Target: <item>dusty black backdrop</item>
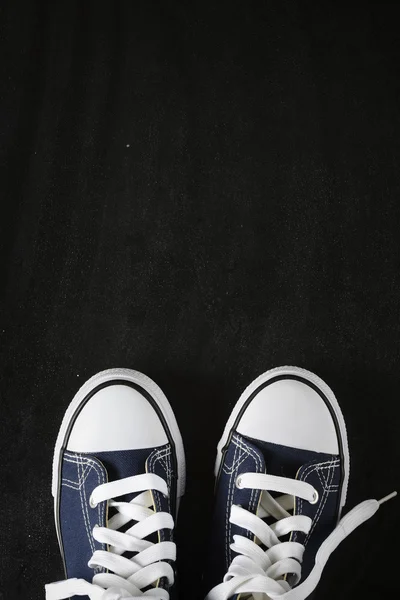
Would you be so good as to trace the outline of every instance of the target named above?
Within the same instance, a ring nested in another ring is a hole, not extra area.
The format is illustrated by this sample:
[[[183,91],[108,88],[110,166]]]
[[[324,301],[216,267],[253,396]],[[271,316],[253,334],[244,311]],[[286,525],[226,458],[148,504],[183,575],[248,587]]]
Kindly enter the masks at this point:
[[[349,504],[390,492],[398,485],[399,367],[399,201],[400,183],[399,48],[394,3],[359,4],[341,9],[336,2],[94,2],[2,3],[0,57],[2,69],[0,102],[1,226],[1,472],[0,599],[41,599],[43,584],[63,575],[53,527],[50,476],[53,444],[64,410],[80,383],[100,369],[121,365],[145,371],[162,386],[175,409],[187,447],[188,487],[180,524],[180,576],[183,596],[195,596],[206,547],[205,532],[212,501],[212,471],[215,447],[231,407],[246,384],[265,369],[282,364],[300,365],[320,373],[338,394],[348,425],[352,456]],[[373,598],[394,590],[395,555],[387,551],[398,525],[398,504],[390,504],[345,543],[329,563],[317,597],[351,599],[358,589]]]

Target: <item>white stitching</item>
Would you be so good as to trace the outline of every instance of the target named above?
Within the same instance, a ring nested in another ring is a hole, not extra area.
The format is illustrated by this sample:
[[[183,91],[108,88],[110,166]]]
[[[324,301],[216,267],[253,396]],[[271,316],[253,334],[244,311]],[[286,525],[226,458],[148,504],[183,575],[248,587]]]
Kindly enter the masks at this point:
[[[98,511],[98,525],[101,527],[104,522],[104,517],[106,502],[104,501],[99,503],[97,507]],[[105,479],[106,479],[103,471],[97,463],[94,463],[91,467],[95,469],[97,476],[98,480],[98,484],[105,483]]]
[[[78,481],[70,480],[66,478],[62,478],[62,482],[66,481],[71,484],[78,486],[77,489],[84,484],[92,468],[96,468],[95,469],[97,473],[98,464],[94,460],[88,457],[81,455],[76,455],[73,457],[81,457],[80,460],[73,460],[69,458],[65,458],[65,454],[63,460],[72,464],[81,465],[82,467],[82,473]],[[70,485],[66,487],[71,487]],[[84,464],[85,468],[83,469]]]
[[[72,484],[76,486],[79,486],[79,482],[73,481],[66,478],[62,478],[62,481],[65,482]]]
[[[160,462],[165,472],[167,479],[167,484],[170,489],[171,483],[171,478],[172,472],[171,474],[172,469],[168,466],[166,461],[168,456],[169,457],[171,453],[171,448],[163,450],[158,452],[152,456],[149,465],[150,469],[154,469],[155,463]]]
[[[100,467],[100,465],[92,459],[87,459],[92,463],[92,467],[95,471],[97,475],[98,484],[105,483],[105,476],[103,471]],[[99,503],[97,507],[98,525],[103,527],[106,502],[104,501]],[[105,569],[101,567],[95,567],[94,570],[98,572],[104,571]],[[94,548],[96,543],[92,537],[93,543]],[[86,488],[85,490],[85,497],[86,495]]]
[[[74,458],[78,460],[75,460],[71,457],[64,457],[64,461],[76,464],[80,463],[79,464],[83,463],[83,464],[87,463],[94,464],[98,464],[95,460],[91,458],[81,454],[77,454]]]
[[[232,441],[241,448],[246,449],[247,455],[251,455],[254,461],[255,466],[257,474],[262,468],[262,462],[259,456],[253,449],[242,440],[237,437]],[[250,511],[255,509],[255,502],[257,495],[258,490],[252,489],[249,501],[249,507]]]
[[[300,480],[306,481],[305,480],[309,473],[310,473],[315,469],[317,465],[313,464],[307,466],[303,472],[300,477]],[[303,510],[303,506],[304,500],[300,497],[298,506],[299,510],[299,514],[302,514]],[[298,531],[294,532],[293,541],[296,541],[298,536]],[[319,463],[322,464],[327,464],[326,462],[324,463]]]
[[[62,486],[65,487],[72,489],[75,491],[77,491],[81,488],[79,486],[71,485],[68,483],[64,483],[64,481],[63,480]]]
[[[224,473],[228,474],[226,475],[231,475],[234,471],[238,470],[239,466],[244,462],[249,454],[250,453],[243,448],[244,452],[245,453],[240,454],[239,458],[235,461],[229,467],[225,466],[223,468]],[[235,438],[232,438],[233,444],[237,445]]]
[[[228,569],[230,561],[229,560],[230,556],[229,552],[230,544],[230,537],[231,531],[229,519],[230,515],[232,496],[233,498],[233,481],[234,477],[232,472],[230,479],[228,489],[228,494],[225,513],[225,549],[226,569]],[[235,449],[234,453],[233,462],[235,462],[237,453],[239,446],[235,443]]]
[[[87,516],[90,529],[90,536],[91,544],[93,548],[93,552],[95,549],[95,542],[92,534],[93,530],[91,526],[91,521],[89,513],[89,508],[88,504],[87,491],[85,485],[82,485],[83,495],[85,502],[85,508]],[[99,508],[98,506],[97,515],[99,519],[100,513]],[[83,470],[83,458],[81,454],[82,468],[82,472]],[[96,469],[95,470],[97,475],[98,481],[99,483],[99,476]],[[92,463],[92,465],[92,470],[94,467]]]
[[[170,459],[171,452],[170,450],[164,455],[159,457],[157,460],[159,460],[165,470],[167,477],[167,484],[169,488],[171,487],[172,473],[172,469],[171,464],[169,459]]]
[[[164,470],[167,478],[167,484],[170,490],[172,475],[172,466],[168,466],[166,462],[167,458],[171,456],[171,446],[167,447],[152,453],[149,458],[149,469],[154,471],[155,463],[159,461]]]
[[[234,490],[233,484],[234,476],[237,472],[239,467],[244,461],[247,458],[251,456],[254,462],[254,466],[257,473],[261,471],[262,467],[262,462],[259,455],[248,445],[236,435],[232,435],[232,439],[235,449],[232,465],[236,465],[235,469],[230,476],[230,480],[228,490],[228,494],[226,512],[226,537],[225,541],[226,551],[226,566],[229,567],[230,561],[230,543],[232,527],[229,521],[229,516],[228,512],[231,507],[233,502]],[[249,509],[254,510],[259,491],[252,488],[249,501]],[[239,456],[236,460],[236,455],[239,448]],[[242,461],[243,454],[245,455]],[[252,537],[249,532],[249,537]]]
[[[325,461],[320,463],[308,465],[300,476],[300,480],[304,481],[313,473],[311,472],[317,471],[318,476],[320,468],[325,468],[332,469],[332,474],[336,467],[340,466],[340,461],[337,457],[329,461]],[[299,503],[298,506],[299,510],[299,514],[302,514],[304,501],[303,499],[299,499]],[[323,491],[324,489],[323,498],[326,496],[325,503],[328,496],[329,491],[323,484]],[[296,541],[298,537],[298,532],[294,532],[293,541]],[[307,542],[311,533],[311,529],[306,538]],[[322,498],[321,501],[322,504]]]
[[[167,478],[167,484],[168,482],[168,476],[171,475],[171,470],[173,469],[167,467],[166,463],[164,464],[163,465],[162,459],[166,459],[171,453],[171,447],[169,446],[168,448],[164,448],[155,452],[152,453],[149,458],[149,467],[150,469],[154,469],[154,463],[160,461],[165,471]]]
[[[97,474],[98,484],[105,483],[106,479],[103,469],[101,469],[97,462],[92,459],[86,459],[92,462],[92,466]],[[104,501],[99,503],[97,507],[98,521],[98,526],[103,526],[104,522],[105,513],[106,501]],[[101,567],[94,567],[94,572],[105,572],[105,568]],[[93,541],[94,547],[96,543],[93,537]]]
[[[238,438],[233,439],[235,444],[244,449],[243,446],[245,447],[248,455],[251,455],[255,463],[256,473],[260,472],[262,469],[262,462],[258,454],[249,446],[242,440]],[[252,489],[249,502],[249,508],[254,511],[255,507],[256,501],[259,490]]]
[[[328,481],[327,479],[322,471],[325,471],[327,467],[323,467],[321,466],[328,463],[318,463],[320,464],[316,465],[318,470],[321,471],[321,475],[321,476],[324,481],[323,488],[324,486],[324,488],[328,486]],[[333,459],[329,464],[329,468],[332,466],[339,466],[339,459]]]
[[[171,448],[172,447],[168,446],[152,453],[149,458],[149,467],[150,471],[154,470],[155,463],[159,461],[166,474],[167,480],[167,484],[170,491],[171,488],[171,480],[172,466],[168,467],[166,463],[167,457],[170,457],[171,453]],[[153,495],[156,505],[156,511],[161,513],[161,503],[158,492],[155,492]],[[170,495],[168,495],[167,503],[169,512],[171,512],[170,501]],[[161,541],[165,540],[164,539],[164,534],[161,529],[160,534]]]
[[[83,485],[87,478],[93,465],[92,465],[88,463],[81,463],[86,465],[85,466],[82,472],[82,476],[79,483],[79,481],[74,481],[66,478],[62,478],[62,482],[67,482],[74,485],[78,486]],[[67,462],[71,462],[73,461],[69,461]],[[77,462],[74,464],[78,464]]]
[[[325,492],[327,493],[336,492],[338,487],[340,486],[337,485],[330,485],[322,472],[322,471],[326,471],[327,467],[319,468],[319,466],[316,470],[318,476],[322,487]],[[337,467],[332,465],[333,470]]]
[[[327,487],[325,478],[322,477],[321,472],[320,474],[321,469],[317,468],[315,470],[318,476],[321,486],[325,493]]]
[[[95,545],[94,540],[90,531],[91,524],[90,517],[88,513],[85,483],[94,468],[97,477],[98,485],[106,483],[106,477],[103,470],[96,460],[81,454],[71,454],[64,452],[63,460],[72,464],[77,465],[78,478],[78,482],[70,480],[66,478],[62,478],[62,486],[72,489],[80,492],[80,500],[84,522],[90,546],[93,552],[95,551]],[[105,516],[106,502],[100,502],[97,507],[98,525],[104,525]],[[104,568],[97,568],[96,566],[95,571],[104,571]],[[84,495],[85,501],[83,499]]]
[[[88,516],[86,502],[86,493],[84,498],[83,494],[83,490],[86,488],[80,486],[79,489],[80,498],[83,517],[86,531],[89,543],[93,553],[95,550],[93,544],[92,537],[89,530],[90,521]],[[80,480],[80,464],[81,463],[77,462],[77,467],[79,482]]]
[[[324,493],[324,498],[323,502],[321,501],[318,511],[314,518],[312,526],[304,542],[305,547],[308,542],[312,533],[321,516],[327,501],[329,495],[327,490],[328,490],[334,477],[335,467],[332,465],[328,467],[328,479],[330,474],[329,484],[327,489]]]

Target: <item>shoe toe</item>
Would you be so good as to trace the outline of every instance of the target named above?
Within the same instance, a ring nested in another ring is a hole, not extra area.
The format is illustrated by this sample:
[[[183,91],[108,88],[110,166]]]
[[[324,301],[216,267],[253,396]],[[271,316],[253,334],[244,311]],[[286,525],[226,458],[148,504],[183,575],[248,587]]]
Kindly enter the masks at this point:
[[[318,452],[335,454],[339,452],[338,436],[333,414],[330,410],[329,400],[325,398],[323,392],[314,386],[296,379],[287,378],[272,382],[257,391],[246,407],[240,419],[236,429],[242,435],[256,439],[291,447]]]
[[[69,435],[66,449],[73,452],[96,452],[152,448],[166,444],[168,440],[164,426],[150,399],[132,386],[119,383],[115,383],[107,386],[89,395],[82,408],[73,422]]]

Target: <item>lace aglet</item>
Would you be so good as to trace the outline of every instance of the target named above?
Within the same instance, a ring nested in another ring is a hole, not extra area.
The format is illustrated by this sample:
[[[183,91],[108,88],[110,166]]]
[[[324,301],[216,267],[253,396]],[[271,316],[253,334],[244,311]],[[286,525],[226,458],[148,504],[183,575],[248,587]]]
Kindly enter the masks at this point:
[[[395,491],[390,494],[386,496],[379,500],[378,501],[379,505],[381,505],[386,502],[397,496],[397,491]]]

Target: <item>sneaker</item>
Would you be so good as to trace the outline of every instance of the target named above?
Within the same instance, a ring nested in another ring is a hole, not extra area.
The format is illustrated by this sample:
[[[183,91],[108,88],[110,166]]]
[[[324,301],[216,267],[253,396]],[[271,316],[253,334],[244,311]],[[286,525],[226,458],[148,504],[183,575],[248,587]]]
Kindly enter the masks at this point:
[[[167,600],[174,595],[174,563],[176,556],[176,547],[173,538],[174,524],[185,484],[185,459],[181,436],[171,407],[162,391],[151,379],[138,372],[125,369],[112,369],[100,373],[91,378],[78,392],[67,410],[59,432],[54,452],[52,490],[54,501],[56,529],[63,561],[66,579],[46,586],[46,600],[58,600],[82,596],[91,600],[113,600],[142,597],[144,592],[153,599]]]
[[[376,512],[381,503],[393,497],[395,493],[379,501],[369,500],[360,504],[339,521],[346,498],[349,474],[349,454],[345,423],[335,396],[328,386],[313,373],[294,367],[282,367],[264,373],[247,388],[234,408],[218,446],[215,470],[216,480],[216,494],[209,565],[205,578],[208,593],[207,600],[226,600],[241,593],[254,598],[302,600],[308,598],[317,585],[329,556],[345,537]]]

